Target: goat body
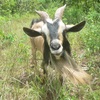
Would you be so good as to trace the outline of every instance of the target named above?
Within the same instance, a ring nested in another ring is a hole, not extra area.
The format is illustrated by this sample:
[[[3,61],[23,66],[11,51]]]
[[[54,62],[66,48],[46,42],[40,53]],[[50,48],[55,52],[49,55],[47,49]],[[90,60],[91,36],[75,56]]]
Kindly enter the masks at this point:
[[[37,65],[36,58],[36,51],[39,50],[42,54],[43,52],[43,50],[44,40],[42,36],[37,36],[39,37],[30,37],[31,46],[32,52],[31,65],[32,66],[36,66]],[[43,22],[39,20],[32,20],[30,28],[34,30],[34,29],[37,30],[41,29],[41,27],[43,24]]]

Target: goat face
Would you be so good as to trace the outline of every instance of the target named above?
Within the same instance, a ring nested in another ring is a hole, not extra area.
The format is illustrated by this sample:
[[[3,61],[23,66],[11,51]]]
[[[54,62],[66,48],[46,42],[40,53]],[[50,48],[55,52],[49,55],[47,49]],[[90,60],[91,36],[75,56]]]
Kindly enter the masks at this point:
[[[45,34],[46,40],[50,49],[51,54],[56,55],[61,55],[61,54],[63,50],[63,45],[62,47],[63,39],[63,34],[62,34],[65,28],[65,26],[63,22],[60,21],[62,20],[57,19],[53,21],[51,20],[47,20],[43,27],[42,28],[42,33]]]
[[[64,8],[65,10],[66,5],[65,5],[62,7],[58,8],[55,14],[55,18],[54,20],[50,19],[48,14],[46,12],[42,11],[36,11],[38,15],[39,14],[42,19],[42,24],[44,24],[40,27],[38,28],[40,29],[33,29],[35,30],[27,28],[24,27],[23,29],[25,33],[32,37],[40,36],[40,35],[44,37],[44,41],[47,42],[49,49],[52,55],[53,54],[56,58],[57,56],[61,56],[61,55],[63,51],[64,47],[63,42],[65,41],[63,40],[66,32],[76,32],[82,29],[85,24],[85,21],[82,22],[76,25],[65,25],[61,19],[63,14]]]

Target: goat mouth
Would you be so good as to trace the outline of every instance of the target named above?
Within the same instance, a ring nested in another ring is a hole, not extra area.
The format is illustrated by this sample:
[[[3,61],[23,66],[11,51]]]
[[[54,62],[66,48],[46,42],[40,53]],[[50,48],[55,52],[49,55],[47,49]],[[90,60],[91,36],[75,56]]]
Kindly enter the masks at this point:
[[[50,49],[52,54],[58,56],[60,56],[62,54],[63,48],[62,46],[57,50]]]
[[[55,59],[60,59],[60,58],[62,54],[62,52],[60,52],[53,55],[57,58]]]
[[[55,53],[54,55],[58,56],[62,54],[62,52],[58,52],[60,53]]]

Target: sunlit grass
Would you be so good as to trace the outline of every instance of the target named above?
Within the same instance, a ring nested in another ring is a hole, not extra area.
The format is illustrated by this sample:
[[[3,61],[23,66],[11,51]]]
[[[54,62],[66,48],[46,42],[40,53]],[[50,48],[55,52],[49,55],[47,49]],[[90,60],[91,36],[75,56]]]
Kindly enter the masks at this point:
[[[94,80],[94,82],[92,84],[92,88],[88,86],[81,86],[77,88],[79,89],[73,89],[74,87],[69,84],[62,86],[61,85],[58,79],[59,78],[53,77],[49,72],[49,74],[44,85],[40,83],[42,83],[42,79],[39,73],[36,73],[34,68],[30,68],[29,63],[30,53],[31,55],[30,45],[28,36],[25,35],[22,28],[25,26],[29,27],[29,25],[33,17],[33,15],[28,15],[30,16],[25,16],[11,19],[7,21],[2,22],[2,24],[0,27],[0,100],[99,100],[100,96],[99,94],[100,92],[100,87],[99,89],[100,81],[99,77],[100,75],[100,69],[98,68],[99,64],[95,62],[99,62],[98,56],[96,55],[90,55],[88,57],[87,51],[85,51],[83,41],[80,33],[69,33],[69,41],[71,42],[72,54],[77,63],[79,63],[81,65],[85,64],[84,65],[89,67],[89,71],[88,72],[93,76]],[[41,64],[41,60],[38,60],[39,64],[38,62],[37,69],[39,69],[41,67],[40,62]],[[38,55],[39,57],[39,52]]]

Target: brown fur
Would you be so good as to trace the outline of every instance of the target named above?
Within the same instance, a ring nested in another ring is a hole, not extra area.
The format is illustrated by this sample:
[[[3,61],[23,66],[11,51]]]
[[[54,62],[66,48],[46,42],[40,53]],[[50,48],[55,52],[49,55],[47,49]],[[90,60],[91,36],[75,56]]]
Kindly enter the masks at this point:
[[[39,50],[42,54],[43,52],[43,48],[44,40],[42,36],[37,36],[39,37],[34,37],[30,38],[31,43],[32,55],[31,62],[31,66],[37,65],[36,58],[36,51]]]
[[[36,61],[36,51],[39,50],[42,54],[43,52],[43,48],[44,40],[42,36],[37,36],[39,37],[30,37],[31,44],[32,54],[31,62],[31,66],[33,66],[37,64]],[[35,23],[32,25],[31,29],[39,31],[41,28],[43,24],[42,20],[41,22]]]

